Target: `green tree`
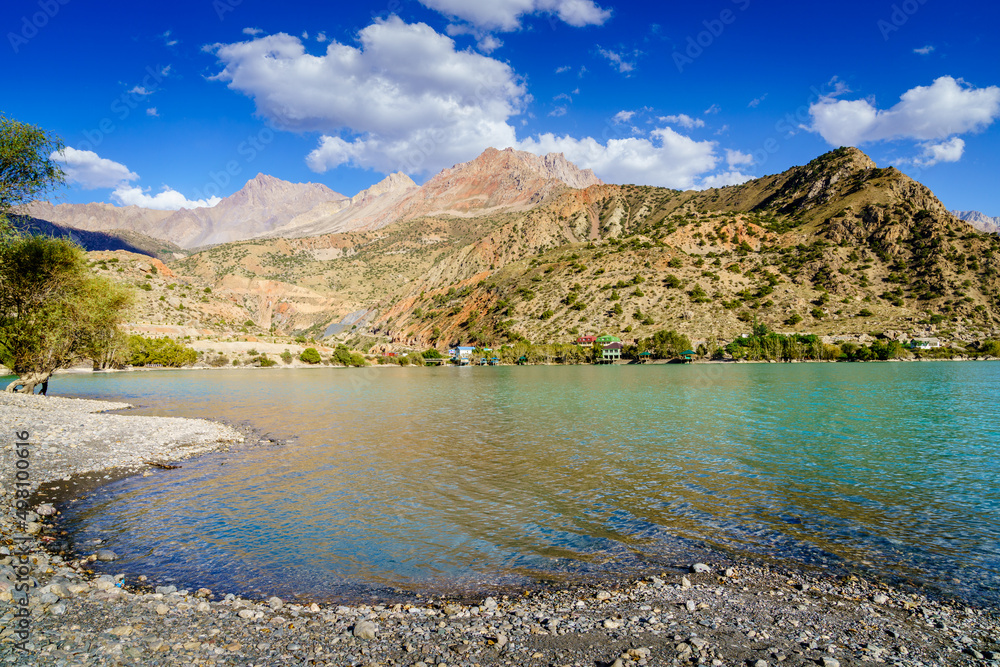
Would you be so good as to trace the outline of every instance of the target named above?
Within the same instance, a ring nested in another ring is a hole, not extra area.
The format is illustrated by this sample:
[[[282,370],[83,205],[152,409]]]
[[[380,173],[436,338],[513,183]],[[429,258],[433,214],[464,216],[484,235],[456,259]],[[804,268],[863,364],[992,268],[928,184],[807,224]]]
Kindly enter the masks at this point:
[[[6,216],[18,206],[29,202],[63,182],[65,177],[58,164],[51,159],[52,154],[62,150],[64,145],[58,138],[36,126],[10,119],[0,112],[0,232],[9,232]]]
[[[0,361],[18,375],[18,379],[8,385],[7,391],[33,392],[35,386],[40,385],[46,392],[48,379],[55,370],[69,366],[84,358],[102,359],[112,344],[120,345],[121,337],[120,325],[131,300],[131,293],[124,288],[89,272],[83,250],[69,240],[37,236],[12,236],[0,243]]]
[[[321,362],[321,357],[318,351],[312,347],[304,349],[300,355],[300,360],[306,363],[313,364],[317,364]]]

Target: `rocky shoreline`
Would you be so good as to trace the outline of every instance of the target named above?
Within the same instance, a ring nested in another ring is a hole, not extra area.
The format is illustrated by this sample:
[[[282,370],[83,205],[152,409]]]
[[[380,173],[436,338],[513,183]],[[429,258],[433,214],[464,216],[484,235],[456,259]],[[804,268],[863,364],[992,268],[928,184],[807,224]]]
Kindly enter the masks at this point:
[[[0,663],[12,665],[397,665],[419,666],[534,665],[630,667],[634,665],[851,665],[871,662],[898,665],[1000,665],[1000,611],[938,600],[853,576],[837,577],[761,565],[717,562],[691,564],[690,573],[666,573],[610,584],[585,584],[507,595],[496,592],[473,605],[446,599],[415,597],[411,604],[353,605],[288,604],[279,599],[253,600],[231,595],[218,599],[209,591],[127,585],[115,574],[96,576],[90,571],[94,560],[115,558],[111,553],[57,555],[46,550],[57,529],[49,522],[59,508],[31,499],[23,517],[16,512],[17,432],[28,432],[31,485],[111,478],[113,469],[127,474],[156,469],[149,466],[244,444],[258,436],[204,420],[102,414],[129,407],[122,403],[0,395],[0,420],[5,426],[0,454],[3,511],[0,520]],[[17,635],[27,618],[28,639]]]

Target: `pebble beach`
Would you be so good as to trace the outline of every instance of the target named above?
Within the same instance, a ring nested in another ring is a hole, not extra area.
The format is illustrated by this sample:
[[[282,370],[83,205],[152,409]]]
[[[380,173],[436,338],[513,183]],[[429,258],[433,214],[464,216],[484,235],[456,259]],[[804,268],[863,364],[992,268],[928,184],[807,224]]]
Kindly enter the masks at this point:
[[[530,591],[486,591],[476,600],[419,597],[403,604],[344,605],[217,595],[205,588],[148,587],[117,575],[92,572],[98,558],[113,569],[115,553],[99,549],[92,553],[57,553],[59,504],[29,497],[23,512],[17,512],[18,439],[27,434],[31,487],[98,483],[125,474],[170,474],[160,466],[213,451],[258,444],[258,434],[206,420],[129,416],[126,404],[61,398],[0,394],[2,509],[0,521],[0,663],[11,665],[377,665],[436,666],[517,665],[630,667],[634,665],[823,665],[1000,665],[1000,612],[897,588],[885,582],[744,561],[692,562],[674,570],[613,582],[568,583]]]

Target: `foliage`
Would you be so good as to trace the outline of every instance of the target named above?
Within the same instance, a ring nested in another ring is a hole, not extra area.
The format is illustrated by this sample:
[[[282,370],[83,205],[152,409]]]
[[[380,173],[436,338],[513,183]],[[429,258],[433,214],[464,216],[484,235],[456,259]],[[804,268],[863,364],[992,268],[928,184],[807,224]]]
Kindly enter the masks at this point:
[[[692,345],[690,340],[686,335],[680,334],[672,330],[660,330],[650,337],[639,341],[635,348],[633,357],[642,352],[647,351],[651,352],[654,358],[663,359],[672,359],[680,357],[684,351],[691,349]]]
[[[302,362],[312,364],[317,364],[321,362],[321,357],[318,351],[312,347],[308,347],[303,350],[299,357]]]
[[[69,240],[38,236],[13,236],[0,243],[0,361],[20,376],[36,375],[41,383],[56,369],[66,367],[84,358],[91,358],[100,363],[114,363],[124,346],[120,325],[125,311],[131,303],[131,293],[124,287],[89,272],[83,250]]]
[[[0,220],[16,206],[38,199],[40,195],[63,182],[64,175],[58,164],[49,157],[52,153],[62,150],[63,144],[58,138],[38,127],[11,119],[0,113]]]
[[[155,364],[170,367],[177,367],[194,363],[197,359],[197,354],[194,349],[182,345],[170,337],[150,338],[136,334],[128,337],[128,364],[135,366],[146,366]],[[227,364],[228,360],[218,364],[219,366]],[[225,359],[225,355],[220,355],[220,359]]]
[[[357,353],[352,351],[344,345],[341,344],[336,347],[332,356],[332,361],[340,365],[358,367],[365,366],[366,362],[363,356]]]

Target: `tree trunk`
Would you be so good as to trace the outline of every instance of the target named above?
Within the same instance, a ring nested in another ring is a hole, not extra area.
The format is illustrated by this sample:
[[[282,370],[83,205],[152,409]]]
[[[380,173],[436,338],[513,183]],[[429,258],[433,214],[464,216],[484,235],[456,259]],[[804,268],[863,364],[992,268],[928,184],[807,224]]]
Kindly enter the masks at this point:
[[[15,393],[33,394],[36,386],[42,385],[41,393],[44,395],[47,392],[48,382],[52,372],[39,372],[37,373],[31,373],[17,379],[10,383],[6,388],[6,392]]]

